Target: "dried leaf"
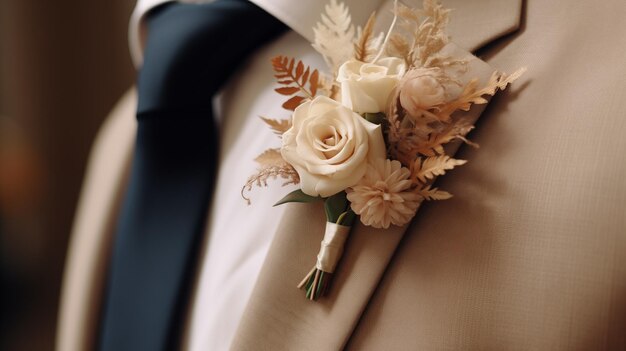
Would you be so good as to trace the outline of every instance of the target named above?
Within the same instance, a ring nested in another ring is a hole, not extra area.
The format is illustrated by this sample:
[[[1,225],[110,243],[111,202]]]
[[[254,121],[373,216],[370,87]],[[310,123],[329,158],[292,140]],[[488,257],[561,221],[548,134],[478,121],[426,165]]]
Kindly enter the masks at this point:
[[[319,74],[318,70],[314,70],[310,77],[309,84],[310,91],[312,96],[316,96],[317,91],[319,82]]]
[[[275,179],[279,177],[286,180],[283,184],[283,186],[291,184],[298,184],[300,181],[299,175],[291,165],[282,159],[279,149],[268,149],[255,159],[261,166],[257,173],[250,177],[242,188],[241,195],[250,205],[250,199],[245,196],[245,192],[251,190],[253,186],[264,187],[268,185],[267,183],[269,179]]]
[[[288,110],[294,111],[306,98],[301,96],[294,96],[288,100],[284,103],[283,102],[282,107]]]
[[[319,73],[316,69],[311,73],[310,68],[302,63],[302,61],[282,56],[277,56],[271,60],[274,71],[279,84],[285,86],[274,89],[278,94],[289,96],[300,93],[305,96],[299,95],[293,96],[285,102],[282,106],[289,110],[293,110],[306,99],[312,99],[317,93],[319,85]]]
[[[399,31],[391,40],[391,50],[396,52],[408,62],[409,68],[414,67],[434,67],[429,59],[433,57],[449,42],[449,38],[446,32],[446,27],[449,21],[449,14],[450,10],[444,8],[439,1],[431,0],[424,0],[423,5],[423,9],[416,9],[400,4],[397,9],[396,14],[400,20]]]
[[[454,140],[458,139],[462,140],[471,145],[476,147],[479,145],[468,141],[465,137],[474,127],[464,120],[458,120],[450,124],[440,132],[434,132],[430,134],[428,140],[418,143],[415,151],[419,154],[429,156],[442,155],[444,152],[444,145]]]
[[[267,118],[262,116],[260,117],[267,125],[271,126],[270,127],[276,134],[281,135],[288,130],[291,126],[291,121],[288,119],[279,120]]]
[[[325,14],[322,14],[321,19],[313,29],[314,33],[314,43],[311,45],[322,55],[335,75],[340,65],[354,56],[354,39],[355,31],[354,27],[351,23],[351,18],[348,8],[342,3],[338,4],[336,0],[331,0],[330,4],[325,6]]]
[[[416,190],[416,193],[421,196],[426,200],[443,200],[450,199],[453,195],[445,191],[439,190],[437,189],[439,188],[432,188],[431,190],[430,186],[426,186],[426,187],[419,189]]]
[[[255,161],[261,165],[280,165],[286,162],[282,157],[279,149],[268,149],[254,159]]]
[[[357,39],[354,45],[355,59],[364,62],[371,62],[379,50],[383,40],[384,34],[380,32],[378,36],[374,36],[373,33],[375,22],[376,13],[374,11],[370,16],[364,28],[357,28]]]
[[[410,66],[412,61],[410,57],[410,48],[409,44],[405,38],[405,37],[397,33],[395,33],[390,36],[389,43],[390,45],[386,48],[389,55],[404,58],[406,63]]]
[[[320,200],[324,198],[311,196],[306,194],[300,189],[298,189],[288,194],[280,200],[273,205],[275,207],[287,203],[291,203],[295,202],[300,203],[308,203]]]
[[[465,164],[468,161],[455,159],[447,155],[439,155],[441,156],[428,157],[424,159],[418,159],[414,162],[414,166],[412,170],[412,179],[424,183],[435,178],[437,176],[444,175],[447,170],[451,170],[457,166]]]
[[[302,62],[303,61],[298,61],[297,67],[296,68],[296,72],[295,79],[296,81],[300,79],[304,71],[304,66]]]
[[[292,95],[300,91],[300,88],[296,87],[283,87],[279,88],[276,88],[275,91],[282,95]]]
[[[525,67],[521,67],[513,73],[507,76],[505,75],[502,76],[500,81],[500,85],[505,84],[499,88],[503,91],[506,87],[506,86],[512,83],[522,76],[527,70],[527,68]]]
[[[310,68],[308,66],[305,71],[301,77],[301,81],[306,82],[308,81],[310,72]]]
[[[291,72],[293,69],[295,61],[295,58],[291,58],[290,62],[289,60],[289,65],[287,69],[288,72]]]
[[[484,96],[492,96],[499,90],[505,90],[507,86],[524,74],[527,68],[522,68],[509,75],[498,72],[494,72],[487,83],[483,88],[478,89],[478,80],[476,79],[471,80],[464,88],[461,94],[454,100],[444,105],[441,109],[441,115],[450,115],[458,110],[467,111],[470,109],[473,104],[485,104],[489,101]]]

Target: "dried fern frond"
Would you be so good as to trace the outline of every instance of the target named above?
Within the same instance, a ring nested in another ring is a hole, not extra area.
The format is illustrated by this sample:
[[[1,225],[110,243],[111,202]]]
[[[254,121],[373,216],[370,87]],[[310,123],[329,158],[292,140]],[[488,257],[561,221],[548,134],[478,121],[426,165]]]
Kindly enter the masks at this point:
[[[474,127],[471,121],[462,117],[457,117],[453,119],[448,123],[430,122],[428,118],[411,119],[407,116],[400,117],[397,112],[389,113],[389,127],[387,132],[388,154],[393,158],[398,160],[407,167],[412,167],[414,161],[420,156],[433,157],[445,154],[444,145],[458,139],[474,147],[480,147],[465,137]]]
[[[370,16],[364,28],[358,27],[357,30],[357,39],[354,47],[355,59],[364,62],[371,62],[374,58],[379,50],[384,38],[384,33],[379,33],[376,37],[373,33],[375,22],[376,14],[374,11]]]
[[[428,140],[418,143],[416,147],[412,152],[416,152],[416,154],[427,156],[435,156],[445,154],[444,145],[454,140],[459,139],[474,147],[478,147],[478,145],[469,141],[464,137],[475,127],[459,121],[456,122],[448,125],[440,132],[432,133],[429,136]]]
[[[450,199],[453,195],[445,191],[440,190],[437,188],[431,188],[430,185],[429,185],[422,188],[416,188],[415,192],[426,200],[443,200]]]
[[[407,115],[403,110],[399,110],[396,97],[387,114],[388,126],[386,130],[387,152],[390,157],[399,161],[406,167],[410,167],[418,154],[415,150],[420,147],[420,144],[426,141],[431,133],[435,131],[434,125],[429,124],[427,118],[414,119]]]
[[[439,1],[429,0],[424,0],[423,13],[426,18],[417,28],[414,39],[413,54],[413,63],[416,64],[418,63],[425,67],[430,67],[428,60],[441,50],[449,41],[449,37],[446,33],[446,28],[449,21],[449,16],[450,10],[443,7]]]
[[[322,14],[321,19],[313,29],[314,33],[314,42],[312,45],[324,58],[326,62],[331,69],[335,78],[339,66],[353,57],[354,57],[354,43],[355,29],[351,22],[351,17],[348,9],[346,5],[342,3],[338,4],[336,0],[331,0],[330,4],[325,6],[325,14]]]
[[[283,87],[274,89],[281,95],[292,96],[281,106],[288,110],[293,110],[307,99],[311,99],[316,96],[319,85],[319,73],[316,68],[311,72],[310,67],[304,65],[302,61],[283,56],[277,56],[271,60],[273,68],[275,72],[275,77]],[[300,93],[305,95],[297,95]]]
[[[444,145],[454,140],[460,140],[474,147],[478,147],[478,145],[468,140],[465,136],[474,128],[472,122],[462,117],[452,117],[457,110],[468,111],[473,104],[485,104],[488,100],[484,97],[494,95],[497,90],[503,90],[525,72],[524,67],[510,75],[505,75],[497,72],[493,74],[486,85],[482,88],[478,88],[479,80],[473,79],[465,85],[460,95],[455,99],[439,106],[431,111],[424,111],[423,115],[417,118],[408,116],[401,110],[391,116],[388,134],[389,154],[405,164],[412,162],[420,155],[430,157],[445,154]],[[433,121],[432,116],[436,117],[438,121]],[[455,83],[453,80],[447,83]]]
[[[438,67],[442,68],[448,66],[457,65],[455,61],[447,56],[436,56],[449,41],[449,37],[446,33],[446,27],[449,21],[449,16],[450,10],[443,7],[439,1],[431,0],[424,0],[422,9],[414,9],[401,4],[398,6],[395,14],[400,19],[399,32],[394,34],[390,40],[391,45],[389,53],[393,55],[398,55],[404,58],[409,67]]]
[[[253,160],[258,163],[262,166],[271,165],[281,165],[286,162],[282,157],[281,152],[280,154],[280,149],[271,148],[266,150],[261,154]]]
[[[522,68],[509,75],[499,72],[494,72],[487,83],[483,88],[478,89],[478,80],[476,79],[471,80],[464,88],[458,98],[444,106],[440,112],[444,115],[450,115],[458,110],[468,111],[471,107],[472,104],[484,104],[489,101],[483,96],[492,96],[499,90],[505,90],[507,86],[519,78],[526,70],[526,68]]]
[[[285,119],[279,120],[268,118],[261,116],[260,115],[261,120],[263,120],[274,132],[275,133],[280,136],[290,128],[292,124],[290,119]]]
[[[450,71],[455,70],[459,73],[463,73],[467,72],[468,67],[468,61],[464,59],[457,59],[448,55],[444,55],[437,53],[427,58],[424,64],[425,67],[434,68],[444,69]]]
[[[404,59],[407,66],[411,66],[412,61],[410,57],[410,53],[411,49],[409,44],[406,38],[402,35],[397,33],[394,33],[390,35],[389,46],[386,47],[386,51],[389,56],[405,58]]]
[[[245,191],[250,191],[253,186],[262,187],[266,187],[268,184],[268,180],[275,179],[279,177],[286,180],[283,184],[283,186],[291,184],[298,184],[300,181],[299,175],[293,167],[282,158],[279,149],[268,149],[256,158],[255,161],[259,163],[260,167],[257,173],[249,177],[241,191],[241,196],[250,204],[251,202],[249,198],[245,196]]]
[[[455,159],[447,155],[439,155],[441,156],[427,157],[423,159],[419,158],[414,162],[411,171],[411,179],[416,183],[426,183],[427,181],[432,180],[437,176],[444,175],[447,170],[451,170],[457,166],[465,164],[468,161]]]
[[[416,150],[420,149],[424,139],[428,140],[428,135],[425,137],[412,133],[410,129],[400,128],[393,128],[393,132],[391,128],[388,137],[389,144],[388,153],[391,158],[399,161],[406,167],[410,167],[413,162],[419,154]],[[434,152],[432,156],[436,155]]]

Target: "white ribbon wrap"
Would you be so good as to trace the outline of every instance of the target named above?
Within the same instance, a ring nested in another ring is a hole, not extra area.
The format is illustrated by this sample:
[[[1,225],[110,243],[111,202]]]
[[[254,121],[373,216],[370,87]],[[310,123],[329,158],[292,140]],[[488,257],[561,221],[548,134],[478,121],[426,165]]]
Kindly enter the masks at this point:
[[[321,243],[321,247],[317,257],[316,268],[324,272],[333,273],[338,262],[342,254],[345,242],[348,236],[351,227],[339,225],[335,223],[327,222],[324,237]]]

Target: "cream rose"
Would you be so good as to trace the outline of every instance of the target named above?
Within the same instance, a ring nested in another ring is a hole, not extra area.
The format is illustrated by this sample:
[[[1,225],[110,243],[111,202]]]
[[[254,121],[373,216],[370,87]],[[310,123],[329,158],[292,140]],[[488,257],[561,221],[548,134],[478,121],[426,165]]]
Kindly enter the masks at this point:
[[[422,113],[419,111],[427,110],[435,106],[445,102],[445,90],[443,86],[436,77],[435,73],[427,69],[416,69],[408,72],[404,78],[401,84],[399,97],[401,106],[412,116],[417,116]]]
[[[294,110],[292,127],[283,134],[281,151],[282,157],[294,167],[300,176],[302,191],[308,195],[328,197],[356,184],[363,176],[367,169],[368,160],[384,159],[386,155],[386,149],[380,126],[369,122],[346,107],[327,97],[317,97],[313,100],[302,104]]]
[[[358,113],[375,113],[385,111],[390,94],[396,86],[406,70],[406,65],[403,59],[392,57],[388,57],[379,60],[376,64],[352,60],[346,62],[339,68],[337,81],[341,84],[341,89],[342,103],[349,108]]]

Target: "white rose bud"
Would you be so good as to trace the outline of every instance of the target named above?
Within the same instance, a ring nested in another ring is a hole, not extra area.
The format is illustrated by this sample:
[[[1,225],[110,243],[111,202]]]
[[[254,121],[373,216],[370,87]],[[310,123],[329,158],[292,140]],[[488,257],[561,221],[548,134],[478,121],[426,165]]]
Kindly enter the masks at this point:
[[[283,158],[295,168],[301,179],[301,188],[304,193],[313,196],[328,197],[356,184],[363,176],[367,169],[368,160],[386,158],[386,149],[380,126],[369,122],[356,113],[328,97],[317,97],[313,100],[302,104],[293,112],[292,127],[283,134],[281,153]]]
[[[341,83],[341,89],[342,103],[347,107],[358,113],[375,113],[385,111],[388,102],[389,96],[398,83],[400,79],[404,74],[406,70],[406,65],[403,59],[392,57],[388,57],[379,60],[375,63],[366,63],[355,60],[350,60],[341,65],[338,71],[338,82]]]
[[[445,90],[433,72],[427,69],[417,69],[409,71],[403,80],[400,90],[400,104],[410,115],[417,116],[422,113],[420,111],[426,110],[445,102]]]

